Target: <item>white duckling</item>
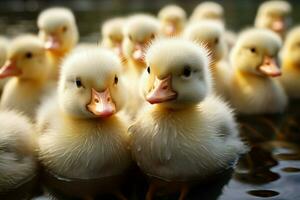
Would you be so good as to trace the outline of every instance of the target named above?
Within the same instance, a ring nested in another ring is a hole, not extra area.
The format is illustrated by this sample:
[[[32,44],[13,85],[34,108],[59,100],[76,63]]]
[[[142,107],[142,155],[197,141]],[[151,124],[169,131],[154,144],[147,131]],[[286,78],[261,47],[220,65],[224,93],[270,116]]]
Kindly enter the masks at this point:
[[[160,29],[161,35],[170,36],[175,36],[180,35],[183,31],[184,30],[187,19],[186,13],[184,9],[177,5],[167,5],[160,10],[158,14],[158,17],[160,21]]]
[[[17,110],[32,118],[35,114],[36,109],[40,102],[43,95],[44,95],[50,90],[50,84],[48,83],[49,67],[49,60],[42,41],[37,36],[31,35],[24,35],[16,38],[12,41],[8,50],[8,58],[5,64],[0,70],[0,78],[12,77],[6,84],[3,90],[2,97],[0,103],[1,109],[10,109]]]
[[[186,28],[184,33],[184,37],[190,40],[197,42],[202,47],[203,43],[210,53],[211,59],[210,67],[211,69],[213,81],[214,89],[217,94],[224,97],[228,97],[228,91],[229,81],[231,76],[232,70],[227,61],[227,46],[224,37],[224,31],[223,26],[210,20],[192,23]]]
[[[300,26],[297,26],[290,31],[287,36],[285,42],[281,51],[282,75],[280,78],[281,83],[285,90],[287,94],[290,98],[300,98]]]
[[[123,36],[122,29],[124,25],[126,20],[125,18],[117,17],[108,20],[104,22],[101,28],[101,32],[102,38],[101,46],[114,50],[117,54],[123,61],[124,57],[122,48]]]
[[[98,48],[90,48],[85,51],[72,53],[63,63],[61,75],[58,88],[58,103],[51,102],[56,105],[49,107],[50,117],[49,122],[39,140],[39,159],[46,170],[59,176],[70,179],[91,180],[120,175],[126,171],[131,164],[131,159],[128,147],[127,122],[125,118],[117,113],[124,105],[126,89],[125,91],[121,75],[122,67],[118,57],[110,50]],[[93,194],[86,194],[86,199],[91,199]]]
[[[132,140],[132,154],[138,165],[145,174],[155,179],[160,179],[167,182],[183,182],[180,199],[184,199],[187,191],[185,185],[188,181],[206,178],[227,167],[238,158],[239,154],[245,151],[245,147],[238,137],[238,132],[232,111],[222,100],[211,95],[211,79],[209,69],[209,62],[206,50],[194,43],[186,40],[173,38],[173,39],[158,40],[151,46],[146,55],[146,59],[148,66],[147,70],[143,74],[141,86],[144,98],[150,103],[145,106],[138,116],[136,121],[129,129]],[[151,183],[147,195],[146,199],[151,200],[157,188],[156,183]],[[174,51],[174,49],[180,49],[180,51]]]
[[[224,23],[224,11],[223,7],[219,4],[215,2],[211,1],[207,1],[200,3],[194,10],[190,18],[190,21],[195,22],[195,21],[206,20],[215,20],[219,22]]]
[[[0,138],[0,194],[16,189],[29,181],[33,179],[36,174],[37,167],[35,158],[34,154],[35,148],[35,141],[33,135],[33,127],[29,120],[24,116],[18,113],[11,111],[0,111],[0,127],[1,131]]]
[[[56,80],[58,78],[59,68],[61,61],[64,57],[67,54],[75,47],[78,41],[79,36],[75,18],[71,10],[64,8],[50,8],[41,12],[38,18],[38,22],[37,22],[39,30],[39,35],[41,39],[45,42],[45,47],[50,53],[52,57],[52,61],[51,78]]]
[[[277,54],[281,46],[281,38],[271,31],[262,29],[250,29],[241,34],[236,44],[231,53],[231,64],[234,70],[232,79],[230,85],[230,90],[231,102],[238,112],[248,114],[278,113],[283,112],[287,104],[287,98],[285,93],[278,80],[273,78],[281,75],[281,72],[276,62]]]
[[[266,28],[271,30],[277,33],[282,37],[284,36],[287,29],[291,20],[290,14],[292,9],[290,4],[288,1],[274,0],[272,1],[267,1],[261,4],[259,8],[258,9],[257,14],[255,20],[255,27],[260,28]]]

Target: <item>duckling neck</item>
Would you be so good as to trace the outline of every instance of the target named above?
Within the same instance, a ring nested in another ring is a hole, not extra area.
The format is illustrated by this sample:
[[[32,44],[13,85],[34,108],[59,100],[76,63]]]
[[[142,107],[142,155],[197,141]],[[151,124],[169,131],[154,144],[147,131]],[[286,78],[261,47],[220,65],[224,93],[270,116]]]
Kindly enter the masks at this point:
[[[128,63],[128,65],[130,73],[138,77],[140,77],[140,76],[143,72],[145,69],[145,64],[143,63],[139,63],[134,61],[130,59]]]
[[[295,62],[287,59],[284,59],[282,65],[282,69],[284,70],[288,70],[297,71],[299,74],[300,70],[300,63]]]
[[[268,77],[264,76],[259,76],[259,75],[248,72],[247,72],[240,70],[235,70],[235,74],[238,79],[242,79],[252,81],[250,80],[257,81],[271,81],[272,79]]]

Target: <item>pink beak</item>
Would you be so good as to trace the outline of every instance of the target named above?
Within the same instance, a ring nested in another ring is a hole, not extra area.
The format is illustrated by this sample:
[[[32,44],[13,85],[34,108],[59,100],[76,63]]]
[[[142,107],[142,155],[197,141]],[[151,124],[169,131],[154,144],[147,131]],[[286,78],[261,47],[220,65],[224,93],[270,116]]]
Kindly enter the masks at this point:
[[[20,75],[22,72],[21,70],[17,68],[15,62],[11,60],[7,60],[5,64],[4,65],[0,70],[0,78],[5,78],[7,77]]]
[[[266,56],[264,59],[263,64],[260,66],[259,66],[258,70],[262,73],[268,76],[272,77],[276,77],[281,75],[281,71],[278,67],[278,66],[275,61],[275,60],[270,57]]]
[[[141,44],[139,43],[135,45],[135,49],[132,55],[134,60],[141,62],[145,61],[144,60],[144,46]]]
[[[116,112],[116,108],[114,103],[113,102],[110,94],[109,89],[107,89],[104,91],[100,93],[96,91],[96,90],[92,88],[91,100],[89,104],[88,103],[87,108],[90,112],[99,117],[108,117],[112,115]]]
[[[285,25],[282,19],[280,19],[275,21],[274,21],[272,25],[272,29],[277,32],[281,32],[285,29]]]
[[[45,45],[44,46],[46,50],[57,50],[59,49],[61,45],[59,41],[56,36],[50,36],[45,43]]]
[[[166,25],[165,30],[165,34],[168,36],[172,36],[176,35],[176,28],[174,24],[170,23],[171,24]]]
[[[154,82],[155,87],[146,97],[146,99],[149,103],[154,104],[160,103],[173,100],[176,99],[177,95],[178,94],[174,91],[173,91],[171,83],[171,75],[168,76],[168,77],[162,80],[160,80],[157,78],[155,78],[155,84]]]

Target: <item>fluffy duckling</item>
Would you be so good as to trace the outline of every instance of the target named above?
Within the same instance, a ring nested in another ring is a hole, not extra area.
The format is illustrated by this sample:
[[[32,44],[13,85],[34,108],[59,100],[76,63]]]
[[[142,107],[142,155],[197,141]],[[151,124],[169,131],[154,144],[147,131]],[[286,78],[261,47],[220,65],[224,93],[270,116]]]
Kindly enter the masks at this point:
[[[4,65],[7,58],[7,50],[9,42],[9,40],[7,38],[0,36],[0,68]],[[0,82],[0,93],[2,93],[4,86],[6,83],[8,79],[1,79]]]
[[[38,22],[37,22],[39,30],[39,34],[40,38],[44,41],[45,47],[50,53],[53,60],[51,72],[51,78],[56,80],[58,77],[60,63],[63,57],[67,54],[76,46],[79,36],[77,28],[76,21],[74,15],[70,9],[64,8],[50,8],[42,11],[38,18]]]
[[[121,76],[122,68],[119,58],[112,52],[106,49],[98,48],[85,49],[85,51],[72,53],[63,63],[61,75],[58,88],[58,94],[57,103],[52,102],[53,106],[49,106],[50,118],[44,134],[40,134],[39,142],[39,157],[42,164],[47,171],[69,179],[92,180],[119,175],[125,172],[129,167],[131,163],[131,157],[128,149],[127,120],[117,112],[123,107],[125,99],[125,90]],[[91,199],[91,194],[87,194],[87,199]]]
[[[126,21],[125,18],[121,18],[120,17],[116,18],[110,19],[105,22],[104,23],[101,28],[102,38],[101,46],[111,49],[113,49],[122,60],[124,56],[123,55],[122,47],[123,37],[122,29],[125,22]]]
[[[288,27],[290,22],[291,6],[288,1],[275,0],[273,1],[267,1],[261,4],[258,10],[255,20],[255,27],[262,28],[266,28],[271,30],[277,33],[282,37],[283,37]]]
[[[34,155],[35,144],[33,134],[33,126],[26,117],[12,111],[0,111],[0,126],[1,130],[0,139],[0,194],[4,193],[22,186],[22,184],[26,183],[31,180],[36,175],[36,171],[37,167]]]
[[[176,5],[169,5],[164,7],[159,11],[158,16],[158,17],[160,21],[160,31],[162,35],[169,36],[176,36],[181,34],[184,29],[187,18],[186,13],[184,9]]]
[[[211,59],[212,59],[210,64],[214,85],[214,89],[217,94],[225,97],[229,96],[227,91],[229,84],[229,80],[231,76],[232,71],[226,58],[227,56],[227,46],[224,37],[224,32],[223,27],[218,23],[213,22],[215,21],[211,21],[205,20],[207,21],[198,22],[190,24],[186,29],[184,33],[184,37],[190,40],[195,41],[201,46],[204,44],[210,53]]]
[[[282,75],[280,78],[280,80],[288,96],[292,98],[300,98],[300,26],[294,28],[289,32],[287,36],[281,52],[282,68]]]
[[[215,20],[222,23],[224,22],[224,11],[223,7],[219,4],[215,2],[210,1],[206,1],[199,4],[194,10],[190,18],[191,21],[197,21],[210,19],[208,20]]]
[[[8,58],[5,64],[0,70],[0,78],[12,77],[6,84],[3,90],[2,97],[0,103],[1,109],[10,109],[17,110],[32,118],[35,114],[36,109],[40,102],[43,95],[49,91],[50,84],[48,83],[49,67],[49,60],[42,41],[37,36],[31,35],[24,35],[16,38],[12,41],[8,50]]]
[[[285,93],[278,80],[273,78],[281,75],[281,72],[276,62],[277,54],[281,46],[281,39],[277,34],[265,29],[250,29],[241,34],[236,44],[231,53],[231,64],[234,70],[232,79],[230,83],[230,90],[231,102],[238,112],[248,114],[258,114],[283,112],[287,104],[287,98]]]
[[[144,173],[153,178],[162,180],[167,182],[182,182],[180,200],[185,198],[188,181],[206,178],[227,167],[238,158],[239,154],[245,151],[245,147],[238,137],[238,133],[231,109],[221,100],[211,95],[211,79],[209,69],[209,63],[207,52],[202,48],[192,42],[186,40],[173,38],[173,39],[158,40],[151,46],[146,55],[146,59],[148,67],[143,75],[141,87],[144,98],[149,102],[143,109],[135,122],[129,129],[132,139],[132,154],[138,165]],[[153,181],[149,188],[146,199],[150,200],[158,188]],[[174,49],[180,49],[180,51],[174,51]]]

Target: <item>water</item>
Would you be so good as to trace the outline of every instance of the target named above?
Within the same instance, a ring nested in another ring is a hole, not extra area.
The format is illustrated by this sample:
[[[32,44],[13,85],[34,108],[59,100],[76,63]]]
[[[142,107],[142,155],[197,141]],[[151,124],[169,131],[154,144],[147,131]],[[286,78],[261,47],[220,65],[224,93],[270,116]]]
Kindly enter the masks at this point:
[[[282,200],[295,200],[300,199],[300,105],[297,103],[293,103],[285,114],[274,116],[265,116],[239,117],[241,129],[241,134],[253,149],[249,153],[241,158],[235,170],[226,174],[222,174],[220,178],[210,183],[197,185],[188,195],[188,200],[253,200],[261,199]],[[0,34],[4,35],[13,36],[17,35],[23,32],[37,32],[36,23],[36,19],[39,12],[44,8],[55,5],[62,5],[70,7],[75,11],[82,41],[97,42],[99,35],[99,26],[105,20],[113,16],[126,15],[135,11],[156,13],[160,7],[168,3],[175,2],[184,7],[189,14],[199,1],[195,0],[188,1],[130,0],[78,1],[45,1],[29,0],[25,1],[15,0],[2,0],[0,3]],[[253,22],[257,6],[262,1],[236,0],[230,0],[226,1],[218,1],[224,5],[226,12],[226,19],[227,27],[233,30],[238,31],[245,27],[251,26]],[[132,200],[143,199],[146,191],[145,179],[138,178],[134,184],[128,189],[126,193]],[[294,7],[293,18],[294,23],[300,22],[300,1],[290,1]],[[157,198],[164,200],[178,198],[175,196]],[[49,199],[45,196],[37,199]]]

